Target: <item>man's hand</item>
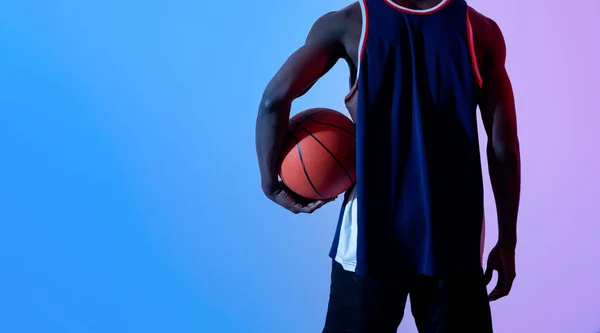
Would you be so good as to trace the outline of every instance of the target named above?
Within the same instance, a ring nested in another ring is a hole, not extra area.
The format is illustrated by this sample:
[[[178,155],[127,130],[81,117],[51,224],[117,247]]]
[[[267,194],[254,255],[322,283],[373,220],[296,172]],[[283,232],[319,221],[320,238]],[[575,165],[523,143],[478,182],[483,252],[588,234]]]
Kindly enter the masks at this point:
[[[515,263],[515,250],[514,246],[505,246],[501,244],[497,244],[491,251],[488,258],[486,270],[484,276],[486,285],[488,285],[491,281],[494,269],[498,274],[498,278],[496,286],[489,295],[489,301],[495,301],[509,294],[516,276]]]
[[[295,214],[304,213],[310,214],[321,207],[325,204],[334,200],[335,198],[324,200],[314,200],[301,197],[289,190],[282,182],[278,182],[275,186],[265,191],[266,196],[274,202],[291,212]]]

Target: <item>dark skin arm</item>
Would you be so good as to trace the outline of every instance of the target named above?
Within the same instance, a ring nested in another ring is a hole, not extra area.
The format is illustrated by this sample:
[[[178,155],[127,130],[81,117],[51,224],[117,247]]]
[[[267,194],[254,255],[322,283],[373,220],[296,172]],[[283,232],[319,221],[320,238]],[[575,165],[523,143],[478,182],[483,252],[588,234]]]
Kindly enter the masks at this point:
[[[486,282],[490,283],[494,269],[498,273],[498,282],[489,297],[493,301],[508,295],[516,275],[515,268],[515,251],[517,240],[517,219],[520,197],[520,155],[514,97],[512,86],[505,67],[506,53],[506,47],[503,35],[495,22],[487,19],[486,34],[489,43],[482,70],[483,87],[480,108],[484,125],[488,138],[487,153],[490,177],[497,209],[499,238],[498,242],[489,255],[485,274]]]
[[[315,22],[308,35],[304,45],[292,54],[274,76],[265,89],[258,111],[256,126],[256,148],[261,177],[261,183],[263,191],[267,197],[276,203],[296,214],[301,213],[311,213],[327,202],[320,200],[315,201],[297,197],[278,180],[279,162],[281,152],[288,127],[291,105],[294,100],[307,92],[314,83],[332,68],[345,53],[342,43],[343,23],[338,12],[332,12],[321,17]]]

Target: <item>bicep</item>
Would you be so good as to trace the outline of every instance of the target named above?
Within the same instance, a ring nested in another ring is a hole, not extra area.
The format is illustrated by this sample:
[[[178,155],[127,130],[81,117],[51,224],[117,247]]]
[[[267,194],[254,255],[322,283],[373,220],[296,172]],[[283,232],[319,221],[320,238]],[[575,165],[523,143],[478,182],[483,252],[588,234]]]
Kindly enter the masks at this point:
[[[482,72],[483,83],[482,90],[482,97],[480,103],[480,108],[485,129],[492,145],[498,150],[510,149],[518,144],[517,139],[517,129],[516,114],[513,90],[511,82],[505,66],[506,52],[506,48],[503,36],[499,29],[495,26],[490,43],[489,50],[484,63],[484,69]]]
[[[315,82],[332,68],[342,55],[342,48],[338,31],[339,29],[334,21],[332,14],[327,14],[318,20],[313,26],[307,37],[305,44],[297,50],[288,58],[269,83],[264,93],[274,99],[290,101],[306,92]]]

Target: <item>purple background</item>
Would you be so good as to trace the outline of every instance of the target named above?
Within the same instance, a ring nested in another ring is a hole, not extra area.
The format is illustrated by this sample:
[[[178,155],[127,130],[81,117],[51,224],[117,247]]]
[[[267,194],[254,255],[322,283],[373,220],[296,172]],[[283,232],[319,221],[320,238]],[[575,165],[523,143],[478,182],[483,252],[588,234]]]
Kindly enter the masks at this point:
[[[519,244],[517,254],[517,277],[512,294],[505,299],[493,304],[494,325],[498,332],[596,332],[600,327],[600,252],[599,247],[600,189],[600,110],[597,99],[600,82],[600,49],[597,42],[600,29],[600,2],[588,0],[566,2],[554,1],[471,1],[472,6],[496,20],[504,32],[508,50],[507,67],[512,78],[517,106],[522,156],[522,201],[519,222]],[[489,226],[493,226],[495,209],[491,188],[486,185],[486,210]],[[486,239],[486,254],[494,243],[497,235],[496,228],[489,227]]]

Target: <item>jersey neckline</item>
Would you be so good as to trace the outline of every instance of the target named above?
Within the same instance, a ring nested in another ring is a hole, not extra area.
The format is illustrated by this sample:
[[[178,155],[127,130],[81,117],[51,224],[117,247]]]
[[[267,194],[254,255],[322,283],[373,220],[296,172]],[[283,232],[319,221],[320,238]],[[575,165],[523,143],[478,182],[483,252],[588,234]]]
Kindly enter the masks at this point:
[[[382,0],[386,3],[391,7],[399,11],[411,14],[423,15],[432,14],[438,11],[448,4],[451,0],[441,0],[440,3],[435,6],[428,9],[420,9],[420,10],[408,8],[397,4],[391,0]]]

